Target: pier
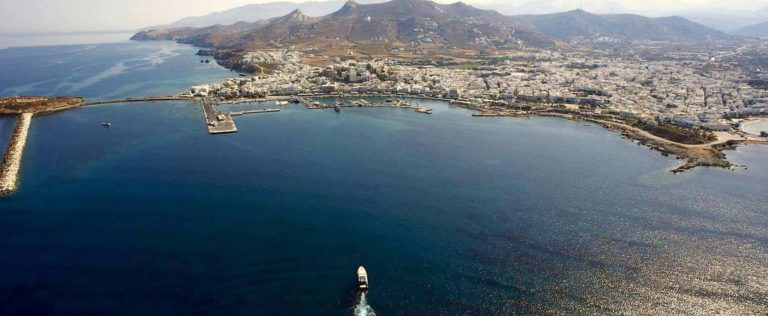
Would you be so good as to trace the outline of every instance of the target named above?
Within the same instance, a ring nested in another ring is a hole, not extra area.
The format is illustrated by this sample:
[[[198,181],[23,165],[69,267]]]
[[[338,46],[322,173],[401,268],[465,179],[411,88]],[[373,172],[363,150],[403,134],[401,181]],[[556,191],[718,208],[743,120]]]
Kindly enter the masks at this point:
[[[29,128],[33,114],[31,113],[24,113],[19,115],[17,123],[10,142],[4,156],[2,164],[0,167],[0,195],[6,195],[15,192],[17,188],[18,177],[21,166],[22,157],[27,138]]]
[[[215,134],[234,133],[238,131],[233,119],[229,113],[222,113],[217,110],[215,102],[209,98],[203,98],[201,102],[209,134]]]
[[[267,109],[250,110],[240,111],[235,111],[229,112],[230,116],[239,116],[249,114],[269,113],[274,112],[280,112],[280,109],[275,109],[269,108]]]

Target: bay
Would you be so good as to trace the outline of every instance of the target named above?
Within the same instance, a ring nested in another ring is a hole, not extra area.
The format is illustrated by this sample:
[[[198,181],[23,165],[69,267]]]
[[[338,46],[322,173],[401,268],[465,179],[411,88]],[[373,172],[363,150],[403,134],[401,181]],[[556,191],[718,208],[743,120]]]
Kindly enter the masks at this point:
[[[678,162],[596,126],[554,118],[472,118],[470,111],[441,102],[420,100],[435,111],[430,116],[403,109],[344,108],[341,113],[268,103],[239,105],[233,108],[281,108],[281,112],[236,117],[239,134],[208,136],[198,102],[133,103],[82,108],[34,118],[27,145],[19,192],[0,201],[0,314],[18,315],[31,314],[352,314],[360,298],[355,289],[355,271],[360,264],[367,268],[372,286],[366,300],[377,314],[711,314],[717,311],[742,315],[764,310],[767,295],[768,201],[764,188],[768,180],[768,148],[749,145],[727,154],[747,170],[700,168],[678,176],[667,171]],[[166,43],[118,43],[94,47],[36,48],[14,55],[17,64],[26,64],[30,73],[48,71],[52,82],[39,82],[20,65],[15,76],[0,75],[6,93],[56,94],[64,92],[102,98],[174,93],[192,84],[218,81],[233,74],[216,66],[200,66],[192,47]],[[76,71],[83,60],[97,63]],[[109,129],[99,126],[105,119],[114,123]],[[48,66],[33,63],[39,56]]]

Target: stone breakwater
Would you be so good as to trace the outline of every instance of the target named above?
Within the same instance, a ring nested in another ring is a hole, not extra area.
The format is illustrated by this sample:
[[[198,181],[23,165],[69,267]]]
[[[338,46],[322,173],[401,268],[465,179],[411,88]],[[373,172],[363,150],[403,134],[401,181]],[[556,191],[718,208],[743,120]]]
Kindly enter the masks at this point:
[[[31,113],[22,113],[19,117],[10,142],[4,156],[2,166],[0,166],[0,195],[6,195],[14,192],[17,188],[18,177],[21,166],[22,157],[27,138],[29,128],[33,114]]]

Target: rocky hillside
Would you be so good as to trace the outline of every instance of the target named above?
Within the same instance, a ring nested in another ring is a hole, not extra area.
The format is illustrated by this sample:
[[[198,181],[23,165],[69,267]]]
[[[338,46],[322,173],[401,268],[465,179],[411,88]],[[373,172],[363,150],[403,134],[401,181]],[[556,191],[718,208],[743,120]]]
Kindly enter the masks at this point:
[[[554,42],[538,33],[510,23],[508,18],[494,11],[478,9],[462,3],[445,5],[423,0],[396,0],[377,4],[360,4],[349,0],[337,11],[322,17],[309,17],[296,10],[284,16],[257,23],[240,23],[230,26],[217,26],[202,28],[186,28],[142,31],[132,38],[138,40],[172,40],[204,46],[230,49],[262,47],[267,44],[278,43],[297,45],[304,44],[321,39],[333,39],[344,42],[373,42],[410,45],[426,45],[449,48],[502,48],[522,45],[539,46],[551,46]]]
[[[768,37],[768,22],[764,22],[745,27],[738,30],[733,33],[744,36],[755,37]]]
[[[592,38],[607,37],[620,39],[669,41],[684,40],[716,40],[733,38],[729,35],[709,28],[681,17],[673,17],[651,18],[629,14],[612,14],[602,15],[594,14],[581,10],[575,10],[567,12],[551,14],[515,16],[510,18],[514,23],[531,28],[551,37],[564,40],[571,40],[581,38]]]

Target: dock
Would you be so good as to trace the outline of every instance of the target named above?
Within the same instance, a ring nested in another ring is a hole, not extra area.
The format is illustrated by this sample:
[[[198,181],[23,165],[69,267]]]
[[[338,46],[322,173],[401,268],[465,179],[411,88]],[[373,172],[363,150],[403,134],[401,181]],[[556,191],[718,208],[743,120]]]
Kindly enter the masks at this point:
[[[0,195],[5,195],[10,194],[16,191],[23,153],[27,138],[29,128],[33,114],[31,113],[24,113],[19,115],[12,137],[4,156],[2,164],[0,167]]]
[[[269,113],[274,112],[280,112],[280,109],[277,109],[269,108],[267,109],[250,110],[240,111],[235,111],[229,112],[230,116],[239,116],[249,114]]]
[[[215,134],[234,133],[238,131],[233,119],[229,113],[222,113],[217,110],[214,101],[209,98],[205,98],[201,101],[209,134]]]

